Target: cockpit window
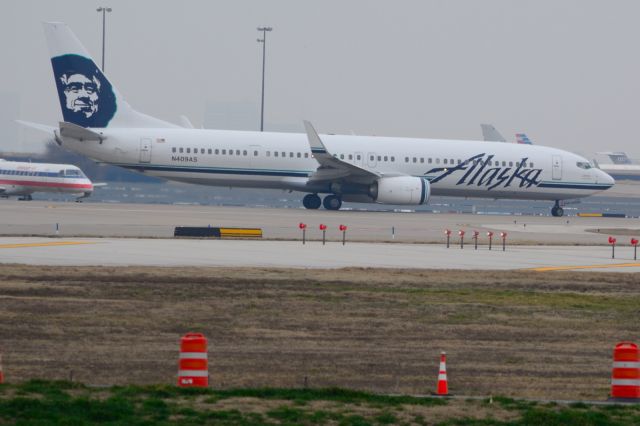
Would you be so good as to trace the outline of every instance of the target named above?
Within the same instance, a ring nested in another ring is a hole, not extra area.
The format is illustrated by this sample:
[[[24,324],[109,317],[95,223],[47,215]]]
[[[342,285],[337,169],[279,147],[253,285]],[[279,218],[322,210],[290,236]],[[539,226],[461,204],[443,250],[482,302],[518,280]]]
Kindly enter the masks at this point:
[[[580,168],[587,170],[593,167],[591,165],[589,162],[577,162],[576,165]]]
[[[65,176],[74,177],[83,177],[83,175],[81,171],[76,169],[66,169],[64,172]]]

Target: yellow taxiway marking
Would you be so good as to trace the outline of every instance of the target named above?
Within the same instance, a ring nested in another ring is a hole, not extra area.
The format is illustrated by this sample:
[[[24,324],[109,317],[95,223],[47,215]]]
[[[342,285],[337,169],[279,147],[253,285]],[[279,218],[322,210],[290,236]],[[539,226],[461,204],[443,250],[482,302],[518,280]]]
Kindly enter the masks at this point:
[[[56,242],[32,243],[26,243],[4,244],[0,244],[0,248],[23,248],[36,247],[59,246],[76,245],[91,244],[95,244],[94,242],[72,241],[60,241]]]
[[[571,270],[586,269],[600,269],[613,268],[636,267],[640,267],[640,263],[621,263],[619,264],[612,264],[590,265],[561,266],[542,267],[526,269],[524,270],[538,271],[536,272],[555,271]]]

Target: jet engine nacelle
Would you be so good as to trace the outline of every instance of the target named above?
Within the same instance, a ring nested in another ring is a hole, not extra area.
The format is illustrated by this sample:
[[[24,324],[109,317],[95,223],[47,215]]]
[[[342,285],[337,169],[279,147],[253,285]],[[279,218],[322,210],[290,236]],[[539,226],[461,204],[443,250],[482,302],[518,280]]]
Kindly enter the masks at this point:
[[[427,203],[430,196],[430,184],[426,179],[418,177],[406,176],[399,176],[395,177],[389,177],[381,178],[371,185],[370,190],[370,195],[376,203],[390,204],[419,205]]]

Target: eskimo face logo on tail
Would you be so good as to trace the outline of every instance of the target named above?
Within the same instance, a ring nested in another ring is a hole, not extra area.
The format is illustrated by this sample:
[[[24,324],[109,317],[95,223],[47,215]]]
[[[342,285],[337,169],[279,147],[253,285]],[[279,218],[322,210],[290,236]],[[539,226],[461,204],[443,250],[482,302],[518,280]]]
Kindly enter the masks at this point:
[[[69,54],[52,58],[52,65],[64,120],[85,127],[106,127],[115,114],[116,110],[116,98],[110,83],[96,66],[92,60],[78,55]]]

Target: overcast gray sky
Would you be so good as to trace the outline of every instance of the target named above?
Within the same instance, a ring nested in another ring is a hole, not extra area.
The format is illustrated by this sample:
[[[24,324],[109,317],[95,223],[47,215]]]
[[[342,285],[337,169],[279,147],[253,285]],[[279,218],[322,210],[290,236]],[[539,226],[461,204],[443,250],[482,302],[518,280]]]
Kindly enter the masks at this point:
[[[201,125],[206,101],[255,103],[257,129],[260,97],[261,46],[256,42],[258,25],[275,27],[268,37],[265,127],[272,123],[297,123],[309,118],[321,132],[461,139],[480,139],[480,122],[491,122],[510,140],[517,131],[525,131],[535,143],[558,147],[587,155],[598,150],[625,150],[633,156],[640,157],[638,146],[640,55],[638,51],[640,0],[536,0],[302,1],[202,1],[113,0],[101,2],[81,0],[6,0],[0,15],[0,47],[3,57],[0,73],[0,94],[19,94],[19,118],[53,125],[61,118],[41,21],[65,21],[97,60],[100,56],[101,18],[95,10],[100,4],[114,8],[107,18],[107,43],[106,74],[136,109],[175,123],[183,113],[197,126]]]

